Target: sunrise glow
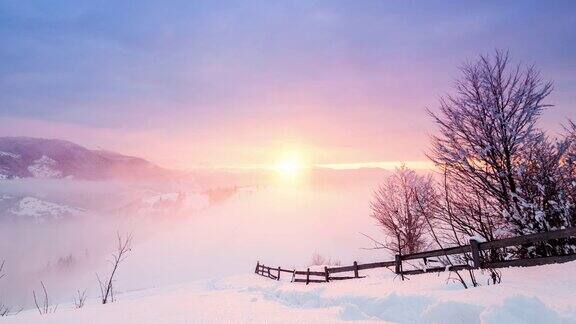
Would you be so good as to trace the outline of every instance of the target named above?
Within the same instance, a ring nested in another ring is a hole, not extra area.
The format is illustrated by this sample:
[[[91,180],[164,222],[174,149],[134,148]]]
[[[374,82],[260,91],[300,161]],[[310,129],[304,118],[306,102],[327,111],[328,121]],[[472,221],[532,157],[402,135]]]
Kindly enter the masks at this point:
[[[303,156],[302,152],[296,151],[287,151],[282,153],[273,166],[273,170],[275,171],[281,180],[285,182],[292,183],[300,179],[301,179],[304,170],[310,166]]]

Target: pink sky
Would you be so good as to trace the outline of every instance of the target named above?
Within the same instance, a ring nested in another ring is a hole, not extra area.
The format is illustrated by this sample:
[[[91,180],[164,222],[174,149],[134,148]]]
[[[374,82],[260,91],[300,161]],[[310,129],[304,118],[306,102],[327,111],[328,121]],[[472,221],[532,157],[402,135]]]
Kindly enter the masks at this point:
[[[142,157],[165,167],[189,170],[204,167],[248,167],[272,164],[287,152],[299,151],[310,164],[339,166],[388,165],[404,161],[425,161],[429,135],[436,130],[425,109],[435,110],[440,96],[451,91],[460,64],[497,49],[509,49],[514,61],[533,64],[542,71],[543,80],[554,80],[555,89],[548,102],[557,105],[544,115],[541,124],[555,135],[566,118],[576,116],[576,52],[574,11],[570,2],[538,3],[487,1],[470,5],[441,1],[433,2],[293,2],[244,1],[231,3],[201,2],[177,2],[134,4],[76,2],[19,4],[15,2],[0,5],[0,35],[8,46],[0,46],[0,55],[5,63],[0,69],[0,136],[16,135],[66,139],[91,148],[97,147]]]

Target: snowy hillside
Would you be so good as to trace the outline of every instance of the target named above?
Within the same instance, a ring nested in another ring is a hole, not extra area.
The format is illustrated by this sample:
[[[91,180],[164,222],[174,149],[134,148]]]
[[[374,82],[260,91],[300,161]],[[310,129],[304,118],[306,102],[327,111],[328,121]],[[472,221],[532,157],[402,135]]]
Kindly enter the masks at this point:
[[[56,203],[33,197],[27,196],[21,197],[17,197],[4,194],[0,194],[0,220],[27,221],[33,221],[37,223],[42,223],[48,221],[63,219],[65,218],[79,216],[86,213],[84,209]]]
[[[101,150],[91,150],[76,144],[63,140],[20,137],[0,137],[0,179],[37,178],[70,178],[95,180],[96,179],[112,179],[119,178],[126,179],[159,178],[168,176],[169,172],[158,167],[143,159]]]
[[[109,305],[101,305],[91,299],[83,309],[77,310],[70,305],[61,305],[56,313],[42,317],[34,310],[27,310],[15,316],[8,317],[6,323],[247,323],[335,323],[349,321],[357,323],[371,322],[403,323],[576,323],[576,302],[574,301],[576,262],[565,264],[526,268],[511,268],[503,270],[503,283],[496,286],[486,286],[465,290],[455,283],[446,282],[447,274],[433,274],[410,277],[408,281],[402,282],[387,270],[371,271],[368,278],[325,284],[307,285],[269,280],[256,275],[247,274],[216,280],[201,281],[140,291],[126,292],[118,296],[119,301]]]

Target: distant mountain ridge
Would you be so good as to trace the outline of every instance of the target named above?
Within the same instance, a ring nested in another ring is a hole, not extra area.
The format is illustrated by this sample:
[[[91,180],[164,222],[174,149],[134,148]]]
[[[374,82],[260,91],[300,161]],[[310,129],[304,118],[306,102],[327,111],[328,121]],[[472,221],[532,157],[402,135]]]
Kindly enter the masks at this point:
[[[130,180],[167,177],[172,172],[159,167],[144,159],[102,150],[92,150],[66,140],[23,137],[0,137],[0,179],[37,178],[70,178],[88,180],[123,179]]]

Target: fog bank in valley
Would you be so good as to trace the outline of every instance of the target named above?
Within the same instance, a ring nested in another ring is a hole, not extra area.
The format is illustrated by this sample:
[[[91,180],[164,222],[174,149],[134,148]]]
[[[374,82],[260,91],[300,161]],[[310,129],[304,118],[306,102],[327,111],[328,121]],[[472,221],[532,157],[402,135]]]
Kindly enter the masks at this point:
[[[131,252],[119,270],[114,288],[119,292],[141,289],[192,280],[213,278],[252,271],[257,260],[275,266],[302,268],[307,265],[313,253],[317,252],[328,258],[346,263],[381,259],[386,256],[384,251],[368,251],[360,248],[371,245],[359,232],[376,236],[380,235],[369,216],[369,202],[372,191],[382,173],[364,175],[340,173],[335,176],[326,173],[319,173],[307,183],[286,185],[271,182],[265,185],[198,186],[192,182],[144,184],[135,185],[117,182],[89,182],[65,180],[24,180],[0,183],[0,194],[15,197],[33,196],[39,199],[77,208],[82,212],[58,220],[28,221],[17,219],[3,220],[0,230],[0,258],[6,260],[5,277],[0,280],[0,297],[6,304],[32,307],[32,289],[40,290],[40,280],[45,283],[51,298],[55,303],[69,303],[76,290],[87,289],[89,297],[97,297],[99,293],[96,275],[105,276],[110,270],[109,259],[116,246],[116,234],[132,233],[134,237]]]

